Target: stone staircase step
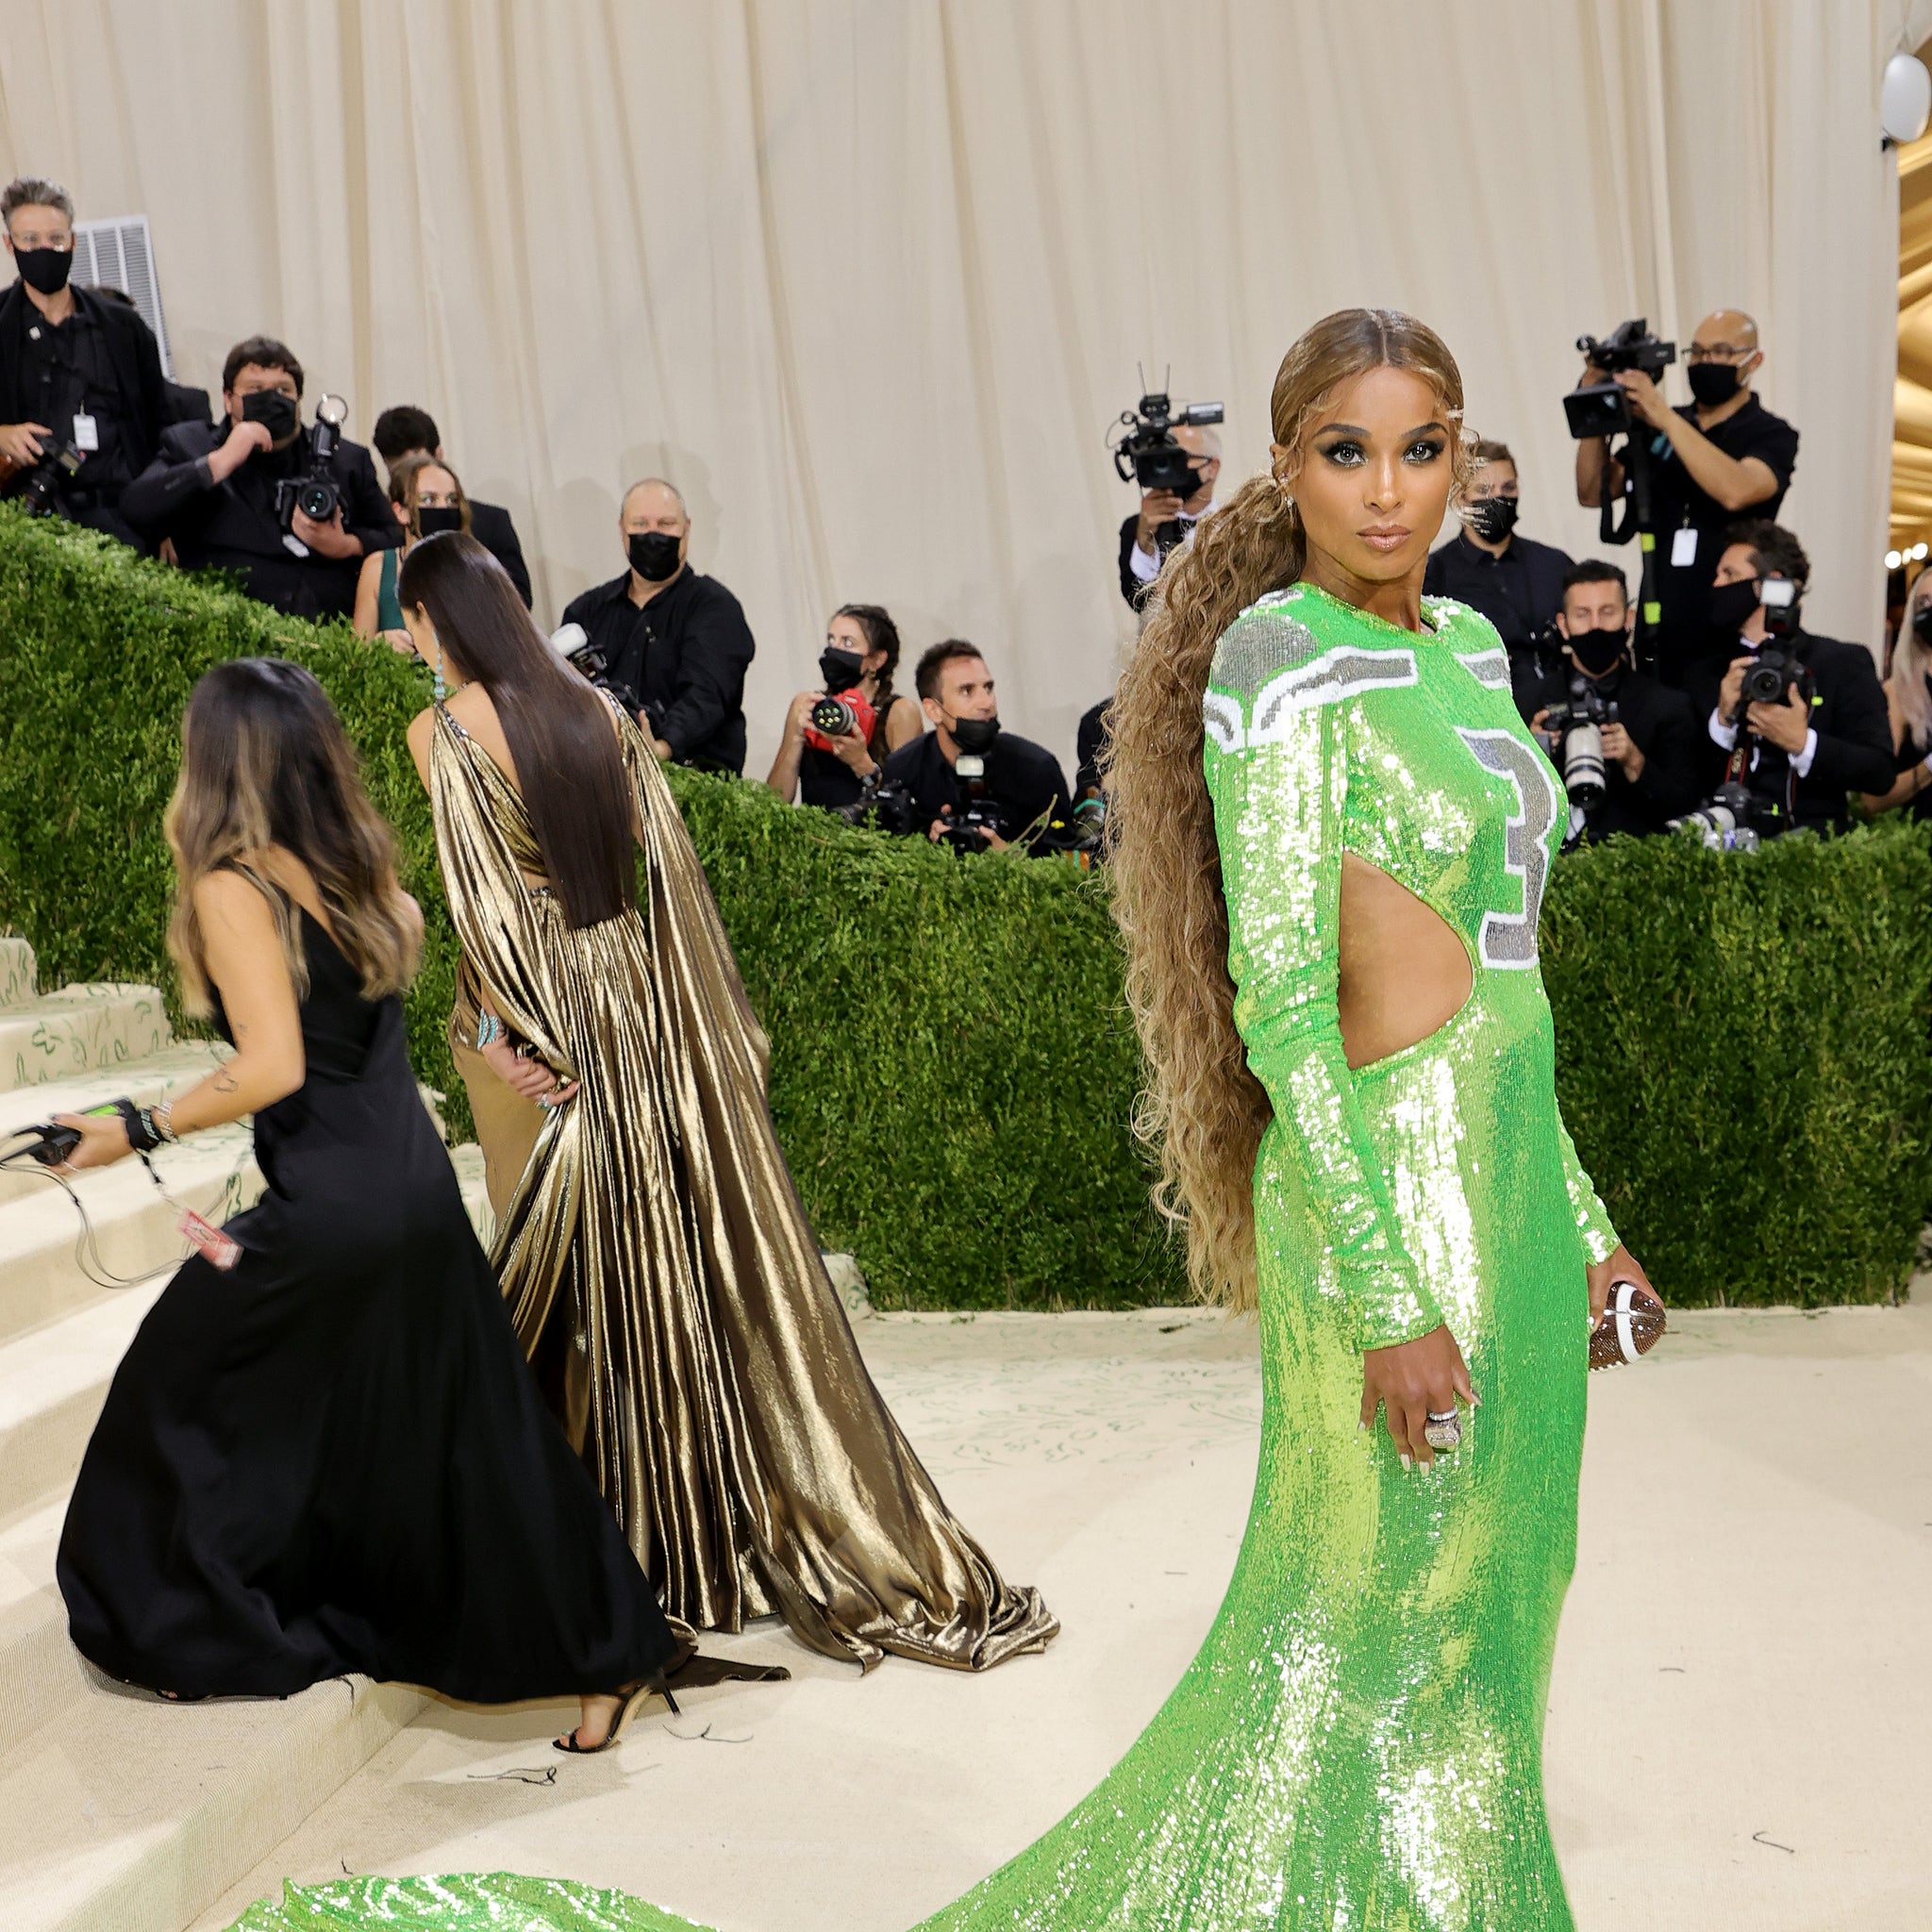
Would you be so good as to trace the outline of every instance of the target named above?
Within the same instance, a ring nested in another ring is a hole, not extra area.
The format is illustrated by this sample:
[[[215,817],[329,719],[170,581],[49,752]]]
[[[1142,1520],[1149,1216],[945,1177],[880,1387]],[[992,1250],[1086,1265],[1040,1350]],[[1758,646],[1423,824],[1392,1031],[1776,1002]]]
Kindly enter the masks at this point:
[[[87,1667],[68,1639],[64,1607],[55,1582],[55,1558],[66,1505],[65,1491],[11,1525],[0,1539],[0,1759],[88,1691]]]
[[[135,1332],[173,1272],[165,1269],[136,1288],[115,1291],[69,1315],[0,1346],[0,1524],[8,1522],[70,1485],[100,1410],[109,1381]]]
[[[0,1341],[34,1329],[119,1291],[99,1284],[83,1269],[77,1248],[82,1230],[81,1218],[61,1188],[52,1178],[41,1182],[40,1191],[0,1204]],[[180,1209],[157,1188],[142,1164],[132,1159],[76,1177],[73,1184],[93,1224],[95,1266],[132,1283],[175,1264],[187,1250],[176,1227]],[[217,1221],[252,1201],[261,1190],[248,1126],[239,1123],[195,1135],[179,1145],[156,1150],[154,1164],[176,1200]]]
[[[29,942],[16,936],[0,935],[0,1009],[28,1005],[37,995],[37,965],[35,954]]]
[[[228,1054],[224,1044],[213,1041],[179,1041],[142,1060],[66,1080],[0,1091],[0,1147],[17,1131],[45,1122],[56,1114],[79,1112],[124,1095],[142,1105],[150,1105],[191,1088]],[[0,1202],[43,1192],[47,1184],[35,1174],[0,1169]]]
[[[174,1041],[159,990],[147,986],[99,984],[70,986],[0,1012],[0,1091],[71,1079],[100,1069],[122,1067],[160,1052]]]
[[[177,1932],[283,1839],[425,1706],[423,1693],[361,1678],[331,1680],[286,1700],[236,1700],[174,1707],[109,1684],[90,1670],[82,1696],[0,1757],[0,1812],[9,1823],[0,1852],[0,1923],[11,1932]]]

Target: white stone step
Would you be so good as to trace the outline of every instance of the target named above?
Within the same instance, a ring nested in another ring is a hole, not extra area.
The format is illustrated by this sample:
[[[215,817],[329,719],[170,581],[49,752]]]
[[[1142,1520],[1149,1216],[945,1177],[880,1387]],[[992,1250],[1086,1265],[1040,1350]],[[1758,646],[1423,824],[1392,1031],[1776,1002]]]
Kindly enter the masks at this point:
[[[37,962],[32,947],[24,938],[0,934],[0,1009],[28,1005],[37,995]]]
[[[0,1011],[0,1091],[72,1079],[100,1069],[120,1068],[162,1051],[174,1039],[159,990],[139,985],[91,984],[67,987]]]
[[[158,1190],[142,1162],[131,1159],[76,1176],[71,1184],[86,1208],[94,1237],[89,1255],[92,1267],[130,1284],[175,1264],[189,1251],[177,1229],[181,1203],[217,1222],[253,1201],[262,1187],[245,1122],[197,1133],[178,1145],[155,1150],[153,1163],[175,1199]],[[52,1177],[40,1181],[39,1191],[20,1194],[0,1206],[0,1341],[25,1333],[118,1291],[90,1277],[79,1251],[82,1219],[65,1191]]]
[[[191,1088],[229,1054],[226,1047],[215,1041],[181,1041],[144,1059],[123,1066],[97,1071],[74,1079],[0,1091],[0,1148],[19,1130],[46,1122],[59,1113],[78,1113],[122,1096],[144,1107]],[[0,1202],[42,1191],[47,1184],[35,1174],[0,1168]]]
[[[114,1292],[63,1318],[0,1345],[0,1522],[7,1522],[70,1485],[100,1410],[110,1379],[135,1332],[174,1271],[164,1269],[139,1287]]]
[[[87,1668],[68,1639],[64,1607],[55,1582],[55,1558],[66,1505],[65,1491],[13,1524],[0,1539],[0,1759],[81,1697],[88,1690]]]
[[[90,1671],[80,1696],[0,1757],[0,1923],[10,1932],[177,1932],[304,1820],[424,1707],[423,1693],[358,1677],[322,1683],[288,1700],[238,1700],[175,1706],[112,1686]]]

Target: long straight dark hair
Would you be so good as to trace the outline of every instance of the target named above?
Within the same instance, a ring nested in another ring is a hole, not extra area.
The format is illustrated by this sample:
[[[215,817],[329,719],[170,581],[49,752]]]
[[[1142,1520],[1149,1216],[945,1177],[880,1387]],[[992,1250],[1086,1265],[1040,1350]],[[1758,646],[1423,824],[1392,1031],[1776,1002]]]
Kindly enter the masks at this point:
[[[634,805],[607,703],[581,676],[559,660],[534,624],[499,562],[475,537],[460,531],[431,536],[413,546],[399,572],[397,591],[404,608],[422,607],[454,672],[481,685],[492,701],[515,764],[518,785],[553,888],[572,927],[591,926],[635,907]]]

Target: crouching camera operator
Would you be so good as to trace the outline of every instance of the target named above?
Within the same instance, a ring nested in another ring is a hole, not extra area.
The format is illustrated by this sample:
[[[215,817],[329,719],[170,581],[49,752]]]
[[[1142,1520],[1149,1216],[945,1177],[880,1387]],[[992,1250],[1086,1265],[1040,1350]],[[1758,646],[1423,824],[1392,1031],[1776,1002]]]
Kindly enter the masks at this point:
[[[1067,831],[1072,819],[1061,768],[1044,747],[1001,729],[993,677],[977,647],[959,639],[934,644],[919,659],[914,681],[924,713],[935,728],[895,752],[884,761],[880,789],[906,794],[908,829],[953,845],[958,851],[1001,850],[1041,826],[1030,841],[1034,850],[1062,850],[1078,841]]]
[[[847,812],[865,802],[869,787],[875,790],[885,758],[924,732],[919,705],[892,688],[902,645],[894,624],[883,607],[857,604],[841,607],[829,620],[820,663],[822,689],[800,691],[791,703],[781,741],[766,784],[788,803],[796,795],[806,805]]]
[[[1690,700],[1632,665],[1629,655],[1634,616],[1624,574],[1617,566],[1594,558],[1574,565],[1563,574],[1557,626],[1566,648],[1563,667],[1543,674],[1533,719],[1563,777],[1571,803],[1570,841],[1594,842],[1613,834],[1641,835],[1661,831],[1672,818],[1689,810],[1698,797],[1698,724]]]
[[[1767,520],[1733,524],[1716,568],[1709,598],[1712,650],[1690,671],[1686,688],[1717,752],[1707,762],[1716,783],[1710,804],[1694,816],[1717,838],[1740,828],[1766,838],[1798,826],[1835,831],[1849,824],[1848,792],[1884,792],[1894,778],[1892,739],[1885,695],[1870,654],[1858,645],[1812,635],[1802,628],[1800,601],[1808,577],[1808,559],[1793,533]]]
[[[213,566],[237,572],[247,593],[292,617],[352,616],[364,554],[400,544],[402,534],[366,449],[340,436],[346,410],[340,396],[320,397],[313,429],[300,424],[303,366],[283,343],[259,335],[235,345],[225,361],[222,388],[226,415],[218,430],[203,423],[176,424],[162,431],[158,456],[122,495],[122,512],[134,526],[154,541],[170,539],[184,568]]]

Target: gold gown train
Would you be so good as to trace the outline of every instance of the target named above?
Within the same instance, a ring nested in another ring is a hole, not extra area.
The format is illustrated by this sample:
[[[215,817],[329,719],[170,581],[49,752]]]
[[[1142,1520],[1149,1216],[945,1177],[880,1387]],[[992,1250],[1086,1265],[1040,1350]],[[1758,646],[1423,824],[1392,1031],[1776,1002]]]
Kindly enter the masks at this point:
[[[746,1620],[776,1611],[815,1650],[871,1668],[885,1652],[958,1668],[981,1670],[1050,1641],[1059,1626],[1034,1588],[1009,1586],[943,1502],[869,1377],[778,1145],[765,1098],[769,1046],[746,995],[708,886],[654,754],[632,722],[619,718],[624,758],[635,793],[644,874],[637,910],[573,930],[553,894],[524,883],[543,862],[522,799],[488,754],[439,708],[431,758],[431,794],[443,878],[464,956],[451,1036],[473,1097],[499,1221],[491,1253],[516,1327],[548,1397],[673,1616],[699,1628],[739,1629]],[[484,987],[500,1017],[581,1092],[547,1117],[491,1076],[471,1048]]]

